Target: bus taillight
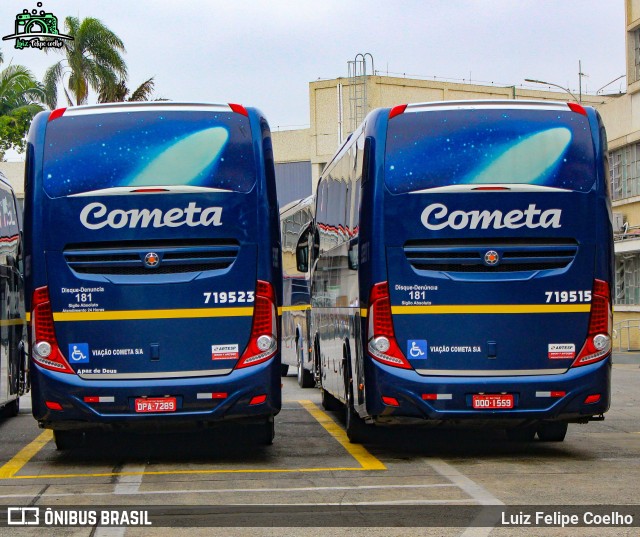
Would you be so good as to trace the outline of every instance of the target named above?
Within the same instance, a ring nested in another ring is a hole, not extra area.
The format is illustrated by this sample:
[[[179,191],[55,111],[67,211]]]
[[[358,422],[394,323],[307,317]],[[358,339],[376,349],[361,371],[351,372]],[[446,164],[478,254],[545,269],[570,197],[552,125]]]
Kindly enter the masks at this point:
[[[400,349],[396,341],[392,318],[388,282],[381,282],[372,287],[369,300],[369,325],[368,336],[369,340],[368,347],[369,354],[378,361],[390,366],[406,369],[413,369]]]
[[[600,280],[594,280],[588,335],[583,347],[572,366],[573,367],[581,366],[596,362],[606,357],[611,351],[611,341],[612,319],[610,300],[610,289],[608,283]]]
[[[267,282],[258,280],[256,288],[252,327],[250,339],[248,344],[242,356],[236,365],[236,369],[252,366],[267,361],[275,355],[277,348],[277,334],[276,315],[275,296],[273,288],[271,284]]]
[[[36,289],[33,294],[32,307],[32,347],[33,351],[32,355],[35,362],[47,369],[64,373],[75,374],[66,360],[60,351],[55,334],[53,315],[47,286]]]

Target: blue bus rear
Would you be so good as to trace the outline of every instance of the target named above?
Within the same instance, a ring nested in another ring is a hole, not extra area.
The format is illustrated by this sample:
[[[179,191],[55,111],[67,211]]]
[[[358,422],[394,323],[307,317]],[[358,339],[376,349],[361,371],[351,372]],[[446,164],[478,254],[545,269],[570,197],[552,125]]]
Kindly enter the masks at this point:
[[[41,426],[53,429],[59,445],[74,443],[73,431],[99,427],[204,425],[230,419],[255,422],[270,443],[274,417],[281,407],[278,340],[281,287],[278,213],[269,209],[277,206],[270,133],[266,119],[256,110],[236,105],[149,103],[129,105],[102,105],[62,109],[36,116],[29,135],[25,200],[26,277],[32,358],[33,414]]]
[[[570,103],[508,102],[436,103],[404,106],[372,112],[361,131],[365,141],[359,232],[360,265],[358,271],[360,311],[361,350],[347,342],[346,383],[334,382],[333,396],[348,404],[351,388],[354,417],[378,424],[417,420],[433,423],[475,422],[504,426],[513,438],[524,439],[563,440],[567,423],[600,419],[610,405],[611,337],[611,291],[613,279],[613,246],[606,160],[606,140],[601,120],[595,110]]]

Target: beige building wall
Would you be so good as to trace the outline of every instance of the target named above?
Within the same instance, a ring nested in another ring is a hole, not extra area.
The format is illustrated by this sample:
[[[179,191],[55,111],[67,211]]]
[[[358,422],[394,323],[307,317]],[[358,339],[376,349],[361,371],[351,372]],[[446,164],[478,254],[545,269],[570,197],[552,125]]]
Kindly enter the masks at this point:
[[[368,76],[357,79],[366,89],[360,119],[368,112],[378,107],[390,107],[398,104],[421,102],[453,100],[505,99],[571,101],[572,97],[565,92],[545,91],[518,88],[514,86],[504,87],[378,76]],[[338,78],[337,79],[317,81],[309,83],[311,152],[309,158],[312,164],[313,184],[314,189],[325,164],[329,161],[340,145],[355,128],[359,122],[355,122],[351,97],[354,93],[350,84],[354,79]],[[582,100],[583,104],[599,107],[610,100],[610,97],[584,95]]]
[[[24,162],[0,162],[0,170],[7,178],[11,184],[16,194],[16,198],[24,199],[24,174],[25,166]]]

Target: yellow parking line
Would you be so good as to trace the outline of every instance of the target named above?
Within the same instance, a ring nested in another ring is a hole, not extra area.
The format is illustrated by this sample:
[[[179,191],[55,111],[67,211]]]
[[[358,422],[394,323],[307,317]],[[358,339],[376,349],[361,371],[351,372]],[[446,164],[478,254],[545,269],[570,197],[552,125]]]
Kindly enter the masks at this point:
[[[313,402],[306,400],[298,401],[320,424],[330,434],[340,443],[351,456],[359,462],[364,470],[386,470],[385,465],[379,460],[368,452],[363,446],[355,444],[351,444],[344,430],[327,414],[318,408]]]
[[[0,479],[7,479],[14,478],[16,473],[21,470],[23,466],[29,462],[53,437],[52,431],[48,430],[45,430],[34,440],[29,444],[23,448],[9,461],[0,468]]]
[[[46,430],[40,434],[37,438],[18,452],[13,458],[0,468],[0,479],[55,479],[93,477],[106,477],[136,475],[198,475],[252,473],[258,474],[277,473],[313,473],[335,471],[387,470],[384,464],[366,450],[363,446],[351,444],[343,429],[327,414],[309,400],[296,401],[335,439],[342,445],[345,449],[360,465],[359,467],[331,467],[252,469],[212,469],[190,470],[168,470],[133,472],[112,472],[69,474],[16,475],[53,437],[52,431]]]

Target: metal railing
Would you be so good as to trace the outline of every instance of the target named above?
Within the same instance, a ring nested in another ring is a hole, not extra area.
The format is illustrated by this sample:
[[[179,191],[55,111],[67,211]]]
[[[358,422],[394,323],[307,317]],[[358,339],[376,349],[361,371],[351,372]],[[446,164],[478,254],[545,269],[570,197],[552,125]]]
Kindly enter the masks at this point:
[[[614,324],[613,329],[613,337],[617,344],[617,351],[623,351],[623,343],[626,343],[626,351],[639,350],[638,348],[632,348],[631,344],[632,342],[632,335],[635,331],[635,338],[636,346],[640,345],[640,319],[628,319]]]

